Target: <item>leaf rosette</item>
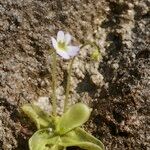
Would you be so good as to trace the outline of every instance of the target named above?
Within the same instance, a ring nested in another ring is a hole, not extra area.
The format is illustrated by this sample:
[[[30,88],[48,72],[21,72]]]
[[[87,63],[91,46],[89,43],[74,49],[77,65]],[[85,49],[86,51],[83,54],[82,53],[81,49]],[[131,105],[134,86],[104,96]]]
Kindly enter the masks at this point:
[[[61,117],[56,117],[50,116],[42,110],[37,106],[30,104],[24,105],[22,108],[25,113],[29,116],[36,125],[38,129],[38,131],[33,134],[29,141],[29,146],[30,150],[66,150],[67,147],[75,146],[87,150],[104,150],[104,146],[101,141],[97,139],[93,136],[88,133],[80,127],[89,119],[91,113],[91,109],[89,107],[82,103],[77,103],[69,108]]]

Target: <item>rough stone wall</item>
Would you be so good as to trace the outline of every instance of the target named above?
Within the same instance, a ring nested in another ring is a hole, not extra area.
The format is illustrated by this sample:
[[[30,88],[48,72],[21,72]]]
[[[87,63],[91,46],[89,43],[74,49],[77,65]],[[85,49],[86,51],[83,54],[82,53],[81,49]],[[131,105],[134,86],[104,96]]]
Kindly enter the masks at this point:
[[[86,40],[95,41],[101,48],[103,59],[99,62],[94,63],[89,60],[89,54],[92,49],[88,46],[81,50],[79,55],[76,59],[73,68],[72,89],[70,97],[73,103],[78,101],[82,101],[94,108],[90,121],[86,124],[85,128],[97,137],[102,140],[108,150],[150,150],[149,140],[150,132],[149,126],[150,124],[149,120],[150,110],[149,111],[150,102],[149,98],[150,94],[150,63],[149,58],[150,54],[149,43],[150,34],[149,30],[150,14],[149,10],[150,4],[150,0],[55,0],[0,0],[0,150],[22,150],[28,149],[27,144],[27,139],[31,136],[34,129],[32,124],[26,124],[27,122],[20,110],[21,105],[36,99],[41,96],[47,96],[51,97],[51,71],[50,66],[51,60],[49,55],[51,42],[49,37],[55,36],[58,30],[62,30],[70,32],[74,37],[76,43],[81,44]],[[59,69],[58,95],[59,113],[61,113],[63,95],[64,93],[65,81],[67,73],[66,70],[68,62],[59,59]]]

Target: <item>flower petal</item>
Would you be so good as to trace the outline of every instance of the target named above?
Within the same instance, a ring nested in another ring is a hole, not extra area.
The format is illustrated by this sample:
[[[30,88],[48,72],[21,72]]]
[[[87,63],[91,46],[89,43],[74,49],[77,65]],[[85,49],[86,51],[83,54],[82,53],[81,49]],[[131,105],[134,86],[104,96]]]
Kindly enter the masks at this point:
[[[57,42],[55,38],[51,37],[53,47],[56,49],[57,49]]]
[[[57,42],[61,42],[59,41],[64,42],[65,38],[64,40],[65,36],[63,31],[59,31],[57,34]]]
[[[68,33],[66,34],[65,35],[65,40],[66,44],[69,44],[71,42],[72,36]]]
[[[70,56],[74,56],[77,55],[78,52],[80,48],[77,46],[68,46],[68,51],[67,52]]]
[[[56,50],[57,54],[64,58],[65,59],[69,59],[70,57],[67,52],[60,50]]]

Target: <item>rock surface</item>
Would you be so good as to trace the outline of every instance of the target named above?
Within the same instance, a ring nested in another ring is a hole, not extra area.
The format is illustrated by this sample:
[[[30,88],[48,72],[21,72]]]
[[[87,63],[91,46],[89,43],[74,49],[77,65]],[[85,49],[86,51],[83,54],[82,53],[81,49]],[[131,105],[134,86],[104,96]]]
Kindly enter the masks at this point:
[[[100,46],[103,58],[100,62],[93,63],[89,59],[89,54],[92,48],[88,46],[81,50],[79,55],[76,59],[73,68],[72,89],[70,98],[73,102],[82,101],[94,108],[90,121],[86,124],[85,128],[94,135],[103,141],[107,150],[150,150],[150,106],[150,74],[150,63],[149,59],[150,53],[149,45],[150,33],[150,12],[149,10],[150,4],[149,0],[79,0],[0,0],[0,96],[0,150],[28,150],[27,142],[34,129],[32,124],[26,124],[26,120],[20,110],[22,104],[38,99],[41,96],[47,96],[51,97],[51,71],[50,66],[51,60],[49,55],[50,53],[49,49],[51,44],[50,37],[55,36],[58,30],[63,30],[69,32],[75,37],[74,41],[79,44],[87,40],[94,41]],[[66,70],[68,62],[59,59],[59,64],[58,100],[59,107],[58,112],[61,113],[63,104],[62,102],[67,72]]]

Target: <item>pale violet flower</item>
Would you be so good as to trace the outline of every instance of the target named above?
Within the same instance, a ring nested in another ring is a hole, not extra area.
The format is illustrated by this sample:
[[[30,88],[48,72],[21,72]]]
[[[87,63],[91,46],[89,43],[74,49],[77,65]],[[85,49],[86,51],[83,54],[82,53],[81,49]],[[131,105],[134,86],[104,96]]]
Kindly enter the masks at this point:
[[[57,34],[57,39],[53,38],[52,36],[51,40],[52,38],[52,44],[54,48],[56,51],[56,53],[65,59],[69,59],[77,55],[78,52],[80,48],[78,47],[80,46],[72,46],[71,44],[71,40],[72,38],[70,34],[68,33],[64,34],[64,32],[63,31],[59,31]]]

